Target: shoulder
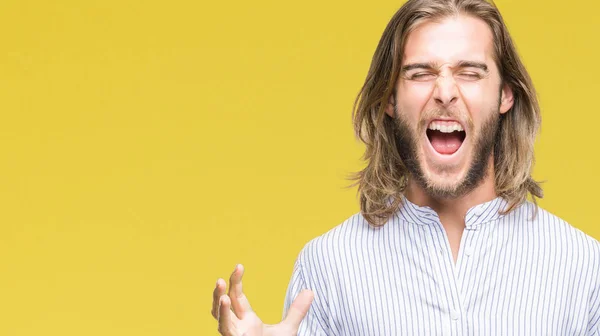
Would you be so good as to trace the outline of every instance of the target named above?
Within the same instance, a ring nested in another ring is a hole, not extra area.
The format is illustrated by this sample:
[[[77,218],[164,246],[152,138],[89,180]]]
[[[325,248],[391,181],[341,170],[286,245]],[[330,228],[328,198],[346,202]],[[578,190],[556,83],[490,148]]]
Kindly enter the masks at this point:
[[[371,232],[380,229],[372,227],[360,213],[356,213],[351,216],[338,225],[328,231],[306,243],[300,252],[298,260],[304,270],[310,272],[310,271],[325,272],[342,259],[352,258],[352,254],[356,252],[357,245],[360,245],[360,240]]]
[[[328,254],[328,251],[336,250],[350,243],[358,237],[373,229],[360,213],[356,213],[351,216],[338,225],[328,231],[306,243],[300,253],[300,258],[307,258],[314,257],[314,254],[324,255]]]
[[[520,226],[522,234],[527,234],[539,236],[541,242],[547,244],[549,248],[565,252],[575,258],[581,258],[587,261],[596,267],[600,264],[600,241],[597,240],[558,216],[543,208],[530,202],[526,202],[508,215]]]

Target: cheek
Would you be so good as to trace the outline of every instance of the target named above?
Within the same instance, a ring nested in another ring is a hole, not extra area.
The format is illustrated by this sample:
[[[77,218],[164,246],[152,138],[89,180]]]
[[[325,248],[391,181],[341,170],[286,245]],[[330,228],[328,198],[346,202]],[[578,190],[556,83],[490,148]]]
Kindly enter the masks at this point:
[[[434,87],[433,83],[415,82],[408,83],[404,82],[399,86],[398,105],[399,110],[402,113],[413,122],[417,122],[421,113],[425,108],[432,95]]]
[[[478,83],[468,82],[470,83],[460,83],[459,86],[460,93],[464,104],[471,119],[475,126],[480,125],[481,121],[485,119],[482,113],[488,113],[488,111],[484,111],[486,106],[486,100],[490,100],[489,94],[488,92],[486,97],[486,92],[482,85]]]

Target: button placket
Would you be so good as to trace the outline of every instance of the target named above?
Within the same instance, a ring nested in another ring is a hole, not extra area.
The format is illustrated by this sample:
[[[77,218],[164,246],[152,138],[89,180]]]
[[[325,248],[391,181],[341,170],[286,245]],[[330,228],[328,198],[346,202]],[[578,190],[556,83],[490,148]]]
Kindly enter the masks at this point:
[[[473,225],[465,228],[461,241],[459,258],[455,268],[455,274],[457,281],[456,286],[457,284],[458,298],[459,296],[458,304],[451,308],[449,312],[451,320],[457,327],[461,324],[457,322],[462,318],[466,308],[466,292],[465,283],[468,279],[464,279],[471,273],[471,270],[475,261],[473,257],[475,253],[475,247],[480,233],[478,231],[480,225]]]
[[[444,298],[449,292],[452,297],[450,300],[450,307],[448,307],[450,312],[455,311],[453,301],[456,302],[455,283],[455,278],[452,271],[448,268],[451,261],[450,253],[448,248],[450,248],[443,243],[446,239],[441,230],[435,226],[428,226],[428,243],[435,252],[430,254],[434,265],[433,270],[437,279],[441,285],[436,287],[436,296],[439,298]],[[452,318],[445,321],[445,329],[449,330],[457,328],[456,324]]]

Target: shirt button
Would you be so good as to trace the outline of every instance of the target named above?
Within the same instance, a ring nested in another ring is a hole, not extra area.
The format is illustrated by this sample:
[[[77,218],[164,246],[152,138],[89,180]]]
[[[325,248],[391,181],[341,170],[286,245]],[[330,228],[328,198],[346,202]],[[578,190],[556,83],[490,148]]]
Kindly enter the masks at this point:
[[[467,256],[471,256],[473,253],[473,248],[470,246],[469,246],[465,248],[465,255]]]
[[[454,310],[452,310],[451,313],[451,318],[454,320],[458,320],[460,315],[459,315],[458,311]]]

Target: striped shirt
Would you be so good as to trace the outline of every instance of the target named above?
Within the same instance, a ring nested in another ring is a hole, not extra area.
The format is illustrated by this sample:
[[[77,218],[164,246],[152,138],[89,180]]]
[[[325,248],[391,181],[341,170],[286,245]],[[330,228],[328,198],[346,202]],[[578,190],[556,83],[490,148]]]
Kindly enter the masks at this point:
[[[498,198],[471,208],[467,213],[458,258],[455,264],[445,232],[434,209],[415,205],[404,198],[404,202],[386,225],[378,228],[371,227],[361,214],[355,214],[340,225],[307,243],[297,258],[285,299],[284,316],[295,296],[305,287],[315,292],[315,298],[306,317],[301,323],[298,335],[589,335],[600,336],[600,242],[539,207],[535,217],[536,206],[528,201],[504,216],[499,213],[507,204],[504,199]]]

